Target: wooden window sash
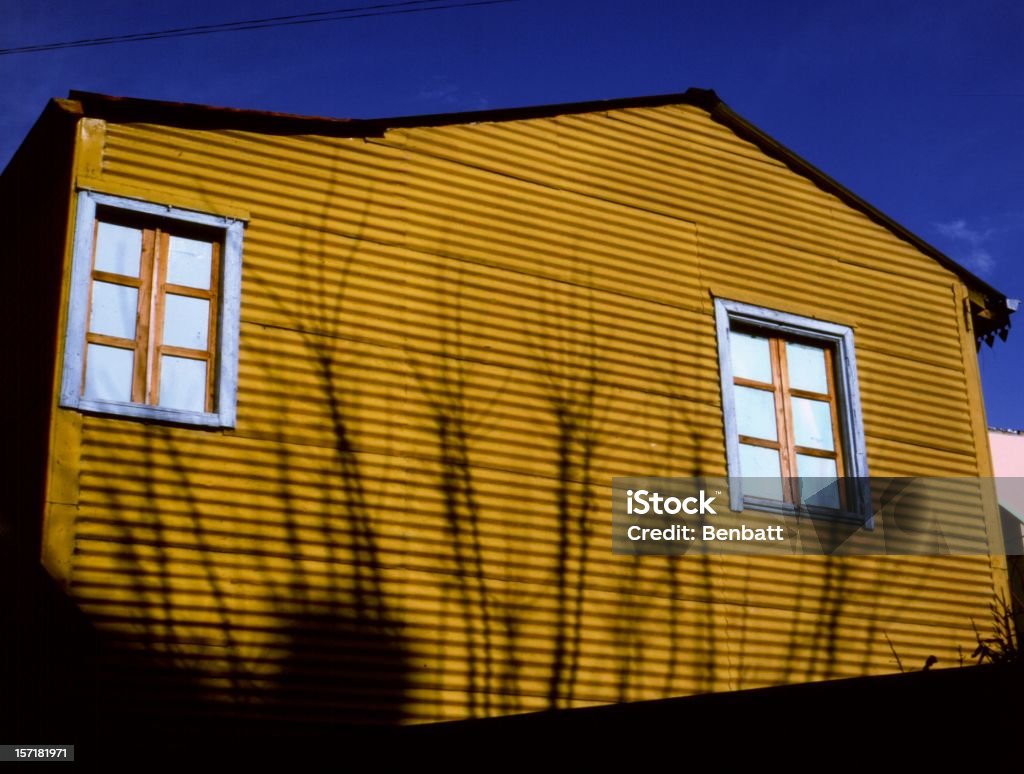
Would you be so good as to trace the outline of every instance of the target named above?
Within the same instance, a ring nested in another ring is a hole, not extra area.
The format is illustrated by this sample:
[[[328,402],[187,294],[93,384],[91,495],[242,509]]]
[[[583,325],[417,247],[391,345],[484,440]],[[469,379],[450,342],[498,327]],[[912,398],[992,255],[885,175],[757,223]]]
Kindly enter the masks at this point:
[[[147,402],[159,406],[159,393],[162,347],[162,342],[164,337],[165,315],[165,296],[164,289],[166,282],[167,262],[169,235],[165,230],[158,233],[157,248],[154,265],[154,272],[155,284],[153,294],[154,326],[153,339],[153,352],[150,361],[148,392]]]
[[[838,402],[832,349],[815,342],[810,343],[824,352],[828,394],[791,388],[786,353],[786,342],[794,339],[777,335],[767,336],[755,330],[756,334],[768,340],[773,382],[767,383],[743,377],[734,377],[734,385],[773,392],[774,399],[777,441],[742,435],[737,436],[740,443],[779,451],[780,472],[783,479],[783,501],[797,506],[800,500],[797,454],[834,460],[839,481],[841,503],[847,503],[844,480],[844,463],[838,411]],[[792,411],[793,397],[828,402],[834,447],[832,451],[796,445],[795,440],[795,429]]]
[[[218,242],[211,242],[211,273],[209,280],[210,289],[206,290],[167,282],[167,273],[169,261],[169,240],[172,234],[161,230],[156,265],[157,286],[154,291],[154,306],[157,323],[154,345],[155,352],[151,368],[150,390],[151,402],[155,405],[159,404],[160,375],[163,355],[206,361],[206,376],[204,410],[211,413],[214,404],[216,332],[217,318],[219,263],[220,246]],[[168,293],[208,301],[209,312],[207,321],[208,333],[206,351],[164,344],[166,316],[166,298]]]
[[[139,306],[137,316],[137,340],[139,344],[136,354],[132,396],[134,402],[145,403],[149,353],[151,344],[152,294],[152,272],[155,250],[155,233],[147,228],[143,232],[143,244],[140,268],[140,277]]]
[[[799,503],[799,488],[796,473],[796,452],[794,446],[793,422],[789,394],[788,366],[785,349],[785,341],[779,337],[770,337],[774,381],[777,385],[776,398],[776,414],[780,429],[779,434],[782,445],[782,468],[784,501],[793,504]]]
[[[198,360],[208,361],[212,358],[212,354],[207,351],[171,345],[161,345],[160,350],[161,354],[173,357]]]
[[[111,335],[88,332],[86,339],[87,342],[117,348],[134,350],[136,346],[136,340],[112,336]]]
[[[790,387],[788,391],[791,397],[803,398],[825,402],[831,402],[833,397],[829,394],[813,392],[808,390],[799,389]]]
[[[89,343],[133,351],[132,384],[132,401],[136,400],[134,386],[139,374],[138,356],[140,336],[139,308],[145,295],[141,290],[141,277],[137,278],[96,269],[96,253],[98,245],[98,227],[101,219],[95,219],[93,225],[93,251],[90,257],[90,277],[88,285],[86,329],[80,392],[84,393],[86,376],[88,372]],[[93,293],[96,281],[109,284],[136,288],[138,292],[135,325],[136,338],[132,339],[93,332],[89,328],[92,315]],[[145,252],[145,232],[143,232],[143,246],[140,258],[140,276],[142,269]]]
[[[163,287],[165,293],[183,296],[205,300],[209,300],[212,296],[211,291],[186,286],[178,285],[171,283],[165,283]]]
[[[751,436],[739,435],[740,442],[749,445],[778,450],[780,450],[780,445],[779,441],[773,441],[768,439],[764,439]]]
[[[211,275],[209,283],[209,313],[207,350],[209,354],[207,361],[206,410],[212,413],[216,398],[215,392],[217,381],[215,377],[217,362],[217,351],[216,347],[219,321],[218,313],[220,300],[219,285],[218,280],[220,276],[220,246],[219,242],[213,242],[211,253]]]
[[[170,283],[166,281],[170,232],[164,228],[136,226],[142,233],[142,247],[139,277],[135,278],[95,269],[98,227],[103,218],[95,218],[93,225],[93,239],[87,309],[91,318],[94,282],[98,281],[136,288],[138,292],[134,340],[90,332],[86,326],[86,340],[80,389],[84,393],[87,370],[88,343],[92,343],[130,350],[134,352],[131,394],[133,402],[153,406],[159,405],[159,387],[161,356],[165,355],[203,361],[207,364],[204,411],[212,413],[215,400],[215,375],[221,246],[218,241],[212,241],[210,289],[206,290]],[[163,345],[166,297],[167,293],[209,301],[208,335],[206,350]]]
[[[94,269],[92,273],[92,277],[93,281],[98,281],[125,286],[137,288],[141,287],[142,282],[141,278],[137,278]]]
[[[834,459],[838,461],[838,456],[836,452],[827,450],[819,449],[812,447],[807,447],[794,445],[793,448],[795,452],[804,455],[830,459]]]
[[[775,388],[775,384],[762,382],[744,377],[734,377],[734,383],[737,385],[774,392]]]

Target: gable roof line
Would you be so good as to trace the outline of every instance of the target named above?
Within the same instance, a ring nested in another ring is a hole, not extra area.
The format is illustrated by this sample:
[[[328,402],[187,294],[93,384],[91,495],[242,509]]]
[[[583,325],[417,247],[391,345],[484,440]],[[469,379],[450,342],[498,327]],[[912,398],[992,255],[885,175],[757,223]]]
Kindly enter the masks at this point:
[[[81,104],[85,115],[119,122],[146,121],[187,125],[194,128],[245,128],[261,131],[292,134],[305,133],[338,136],[377,136],[392,128],[440,126],[517,120],[613,110],[634,107],[654,107],[675,104],[689,104],[709,110],[721,101],[714,91],[690,87],[686,92],[639,97],[460,112],[364,119],[318,117],[266,111],[210,106],[198,104],[112,96],[97,93],[72,90],[68,98]]]
[[[739,135],[752,142],[768,154],[782,161],[795,171],[811,179],[821,187],[852,207],[861,211],[876,222],[910,243],[948,269],[986,296],[986,307],[995,302],[1005,302],[1005,295],[935,247],[866,201],[821,170],[736,113],[719,99],[717,104],[710,111],[712,116],[731,128]]]
[[[146,122],[193,128],[219,129],[234,128],[277,134],[310,134],[347,137],[381,136],[389,129],[510,121],[631,108],[687,104],[706,110],[712,117],[778,160],[915,247],[961,278],[973,292],[971,301],[992,317],[978,320],[985,330],[975,330],[979,337],[1008,326],[1010,312],[1005,295],[923,239],[913,233],[729,108],[712,89],[691,88],[684,92],[649,96],[464,112],[370,119],[329,118],[115,96],[72,90],[68,97],[80,104],[83,115],[119,123]]]

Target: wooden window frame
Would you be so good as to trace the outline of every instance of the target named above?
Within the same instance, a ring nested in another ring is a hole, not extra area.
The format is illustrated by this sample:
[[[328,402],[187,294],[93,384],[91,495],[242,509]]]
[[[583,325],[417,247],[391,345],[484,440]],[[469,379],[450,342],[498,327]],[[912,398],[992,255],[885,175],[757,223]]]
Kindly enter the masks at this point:
[[[745,509],[787,513],[807,513],[811,515],[854,520],[872,527],[867,477],[868,473],[853,330],[849,327],[717,297],[715,308],[731,509],[739,513]],[[784,489],[782,501],[769,501],[744,495],[739,459],[741,442],[779,450]],[[796,463],[796,453],[835,458],[840,480],[842,508],[838,510],[800,504]],[[835,453],[795,446],[791,411],[791,397],[802,397],[829,402]],[[773,392],[776,411],[777,442],[739,435],[734,391],[736,384]],[[789,385],[785,348],[786,341],[808,344],[825,350],[829,395],[793,389]],[[730,335],[734,331],[761,335],[769,340],[773,375],[771,384],[735,377],[732,371]]]
[[[796,505],[800,502],[797,454],[833,460],[840,475],[840,489],[844,490],[844,459],[839,422],[839,410],[834,371],[834,356],[832,347],[823,343],[763,330],[757,327],[732,326],[729,332],[741,332],[762,337],[768,342],[772,375],[771,383],[737,376],[732,377],[734,385],[772,393],[775,410],[776,441],[736,433],[741,444],[773,449],[779,453],[780,469],[783,481],[783,502]],[[797,445],[795,441],[795,423],[792,413],[792,400],[795,396],[828,404],[829,408],[834,449],[830,451]],[[821,350],[824,357],[827,381],[827,394],[794,388],[790,385],[786,346],[789,342],[805,344]],[[840,499],[846,501],[846,491],[840,491]]]
[[[243,221],[84,189],[78,195],[60,403],[63,407],[98,413],[213,427],[235,427],[236,410],[241,271]],[[105,343],[134,351],[132,402],[101,400],[82,396],[88,343]],[[135,340],[105,340],[105,336],[88,331],[93,279],[139,289]],[[95,238],[100,220],[126,224],[143,223],[143,251],[138,279],[94,270]],[[159,399],[159,370],[161,354],[206,361],[206,404],[203,411],[188,411],[155,405]],[[211,306],[206,350],[176,347],[163,343],[163,314],[167,294],[207,299]],[[155,256],[166,256],[170,235],[208,240],[214,247],[211,288],[206,290],[171,284],[166,281],[167,262]]]

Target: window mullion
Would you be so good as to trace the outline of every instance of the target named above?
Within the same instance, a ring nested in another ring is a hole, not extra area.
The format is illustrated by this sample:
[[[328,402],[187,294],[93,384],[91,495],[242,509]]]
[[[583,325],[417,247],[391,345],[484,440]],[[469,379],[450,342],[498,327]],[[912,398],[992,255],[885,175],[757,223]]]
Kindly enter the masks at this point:
[[[167,254],[169,235],[164,229],[157,230],[153,277],[152,308],[153,322],[151,327],[147,393],[147,402],[154,405],[159,404],[159,386],[162,344],[164,335],[164,323],[165,291],[167,267]]]
[[[207,362],[206,411],[210,412],[214,411],[217,363],[216,365],[217,343],[219,294],[218,279],[220,275],[220,245],[215,242],[212,247],[211,262],[210,297],[210,315],[208,321],[208,333],[207,350],[209,354]]]
[[[788,369],[784,340],[779,337],[772,337],[771,342],[773,361],[774,379],[776,390],[777,421],[779,426],[779,438],[782,449],[782,467],[784,499],[795,504],[799,503],[798,479],[794,441],[794,432],[790,402]]]
[[[137,402],[147,402],[147,383],[149,368],[149,354],[151,346],[152,294],[152,281],[156,233],[151,229],[144,229],[142,237],[142,253],[140,263],[140,279],[137,315],[135,356],[132,391],[132,401]]]

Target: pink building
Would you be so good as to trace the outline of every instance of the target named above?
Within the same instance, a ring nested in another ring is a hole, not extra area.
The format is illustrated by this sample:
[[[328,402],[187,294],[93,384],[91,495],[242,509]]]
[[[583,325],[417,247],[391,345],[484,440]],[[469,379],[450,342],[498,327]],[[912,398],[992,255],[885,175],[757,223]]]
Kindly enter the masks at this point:
[[[989,429],[989,439],[996,477],[1024,477],[1024,430]]]
[[[989,429],[989,440],[1000,503],[1003,509],[1008,511],[1020,521],[1024,523],[1024,430]]]
[[[1011,606],[1016,622],[1018,641],[1024,636],[1024,430],[989,429],[989,438],[998,495],[1010,576],[1011,594]]]

